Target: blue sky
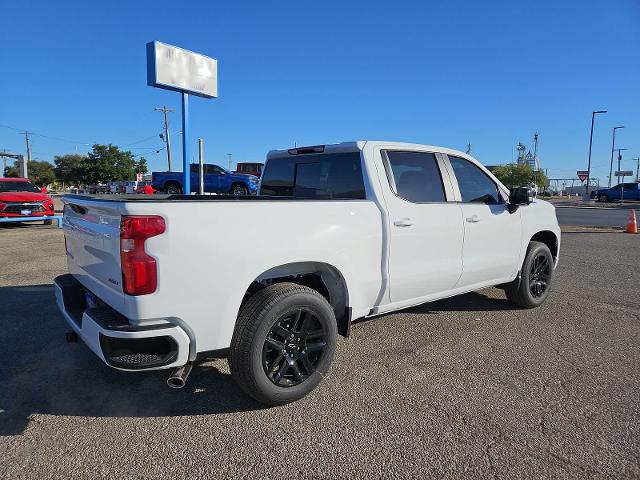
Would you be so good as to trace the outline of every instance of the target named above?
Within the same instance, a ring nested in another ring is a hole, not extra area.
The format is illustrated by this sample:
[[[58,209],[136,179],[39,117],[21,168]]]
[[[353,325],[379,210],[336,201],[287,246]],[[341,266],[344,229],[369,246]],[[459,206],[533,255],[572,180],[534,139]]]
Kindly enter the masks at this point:
[[[153,170],[166,167],[165,151],[157,154],[151,149],[160,147],[161,116],[153,109],[164,104],[177,109],[171,116],[174,159],[180,156],[179,94],[146,86],[145,43],[155,39],[209,55],[219,60],[219,98],[214,100],[195,98],[191,101],[192,149],[195,155],[197,138],[204,137],[206,161],[226,165],[228,152],[238,161],[261,161],[269,149],[359,139],[399,140],[440,145],[464,150],[470,141],[474,155],[486,164],[510,163],[518,140],[529,144],[535,130],[540,134],[539,155],[551,177],[569,177],[586,166],[591,110],[606,109],[610,113],[597,117],[592,161],[595,174],[604,180],[608,173],[612,126],[626,125],[617,135],[617,146],[626,147],[624,167],[636,166],[630,159],[640,155],[640,4],[639,0],[503,2],[449,1],[333,1],[187,2],[143,1],[76,2],[24,1],[3,3],[0,91],[0,149],[24,153],[24,138],[11,128],[32,130],[34,158],[52,161],[53,155],[87,151],[85,144],[110,142],[147,157]]]

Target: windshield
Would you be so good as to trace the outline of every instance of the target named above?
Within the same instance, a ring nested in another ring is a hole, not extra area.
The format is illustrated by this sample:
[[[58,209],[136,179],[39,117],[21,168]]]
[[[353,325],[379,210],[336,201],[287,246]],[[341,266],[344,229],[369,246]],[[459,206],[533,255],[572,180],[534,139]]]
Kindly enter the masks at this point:
[[[0,181],[0,192],[25,192],[38,193],[41,191],[37,187],[30,182],[16,181]]]

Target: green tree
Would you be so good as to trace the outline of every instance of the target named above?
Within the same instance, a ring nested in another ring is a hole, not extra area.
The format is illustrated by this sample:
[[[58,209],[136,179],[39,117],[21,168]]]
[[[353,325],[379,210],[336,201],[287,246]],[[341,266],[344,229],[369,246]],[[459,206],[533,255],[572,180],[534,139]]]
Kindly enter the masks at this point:
[[[147,161],[144,157],[140,157],[139,162],[138,160],[135,164],[135,169],[137,173],[145,174],[148,172],[148,168]]]
[[[106,145],[94,144],[83,164],[83,181],[91,184],[102,183],[117,180],[132,180],[135,175],[135,163],[133,154],[129,151],[122,151],[116,146],[111,144]]]
[[[27,168],[28,178],[35,184],[41,186],[46,186],[52,183],[57,179],[54,171],[54,167],[50,162],[33,160],[28,162]],[[20,170],[18,162],[15,162],[13,166],[9,167],[5,170],[5,176],[15,178],[20,177]]]
[[[7,166],[5,169],[4,173],[4,177],[9,178],[18,178],[20,175],[18,162],[16,161],[13,166]]]
[[[35,184],[41,186],[46,186],[56,181],[56,177],[53,164],[45,161],[37,161],[33,160],[27,163],[27,171],[29,179]]]
[[[542,170],[538,170],[534,171],[528,164],[513,164],[501,165],[493,168],[492,172],[506,187],[511,188],[530,185],[535,183],[538,187],[545,188],[548,186],[548,179]]]
[[[71,185],[78,185],[82,183],[85,172],[85,164],[86,156],[77,154],[67,154],[60,156],[55,156],[54,159],[55,166],[54,171],[58,180]]]

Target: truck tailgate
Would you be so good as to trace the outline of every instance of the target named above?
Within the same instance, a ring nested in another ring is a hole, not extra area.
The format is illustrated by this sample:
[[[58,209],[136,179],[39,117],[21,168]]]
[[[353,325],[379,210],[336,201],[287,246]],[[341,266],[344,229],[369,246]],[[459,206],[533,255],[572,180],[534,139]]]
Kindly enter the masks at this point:
[[[65,233],[65,239],[69,271],[87,288],[115,309],[122,311],[124,303],[122,280],[120,252],[120,225],[121,215],[117,204],[92,200],[78,199],[65,200],[63,229]]]

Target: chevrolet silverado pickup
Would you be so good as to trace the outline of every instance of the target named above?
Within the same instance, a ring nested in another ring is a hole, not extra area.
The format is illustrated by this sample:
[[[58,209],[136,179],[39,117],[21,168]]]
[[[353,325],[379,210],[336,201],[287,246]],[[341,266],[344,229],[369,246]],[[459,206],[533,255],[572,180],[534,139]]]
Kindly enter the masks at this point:
[[[211,164],[203,164],[203,182],[204,192],[228,194],[243,196],[249,194],[254,195],[257,193],[259,178],[253,175],[231,172],[217,165]],[[152,172],[152,187],[157,190],[170,194],[179,194],[184,193],[182,172]],[[199,187],[199,165],[195,164],[190,164],[190,180],[192,192],[197,192]]]
[[[206,356],[227,355],[232,376],[247,394],[269,406],[298,400],[316,387],[330,368],[338,335],[348,336],[353,321],[492,286],[500,286],[514,305],[525,309],[540,306],[548,296],[559,254],[560,233],[553,205],[531,196],[527,188],[506,189],[485,167],[464,152],[424,145],[373,141],[362,141],[268,152],[258,196],[139,195],[130,197],[65,195],[64,227],[69,274],[56,278],[56,301],[71,329],[70,336],[80,337],[101,360],[119,370],[173,369],[167,383],[174,387],[183,386],[193,365]]]

